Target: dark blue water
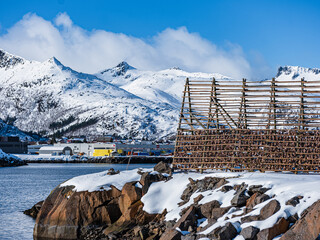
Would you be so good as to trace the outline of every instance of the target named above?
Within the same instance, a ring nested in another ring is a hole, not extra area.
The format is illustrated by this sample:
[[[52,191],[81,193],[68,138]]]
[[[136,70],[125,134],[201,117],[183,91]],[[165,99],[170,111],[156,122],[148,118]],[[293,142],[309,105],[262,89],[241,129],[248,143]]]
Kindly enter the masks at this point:
[[[116,170],[126,170],[127,164],[72,164],[30,164],[26,166],[7,168],[0,168],[0,240],[14,239],[15,240],[29,240],[33,239],[33,232],[34,220],[30,217],[23,214],[23,211],[30,208],[36,203],[45,199],[54,188],[60,183],[75,176],[99,172],[113,168]],[[153,164],[132,164],[128,167],[131,169],[142,167],[153,167]]]

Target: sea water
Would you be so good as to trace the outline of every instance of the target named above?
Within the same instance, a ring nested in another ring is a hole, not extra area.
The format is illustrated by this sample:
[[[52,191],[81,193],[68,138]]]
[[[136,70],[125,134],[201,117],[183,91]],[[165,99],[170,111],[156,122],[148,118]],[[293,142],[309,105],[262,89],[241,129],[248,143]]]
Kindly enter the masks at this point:
[[[31,217],[23,214],[23,211],[30,208],[36,203],[45,199],[56,186],[62,182],[76,176],[104,171],[113,168],[120,171],[128,169],[141,168],[150,168],[154,166],[154,164],[130,164],[128,167],[127,164],[81,164],[69,163],[59,164],[55,163],[51,164],[44,163],[40,164],[29,164],[28,166],[0,168],[0,240],[9,240],[29,240],[33,239],[33,229],[35,222]]]

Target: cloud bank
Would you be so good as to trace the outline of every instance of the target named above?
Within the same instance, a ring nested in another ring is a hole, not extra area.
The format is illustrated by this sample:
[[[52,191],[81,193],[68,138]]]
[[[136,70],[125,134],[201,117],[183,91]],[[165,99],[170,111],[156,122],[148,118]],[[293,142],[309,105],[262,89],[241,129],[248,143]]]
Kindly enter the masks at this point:
[[[28,13],[20,21],[8,29],[6,33],[0,36],[0,47],[8,52],[19,55],[28,59],[42,61],[54,56],[64,64],[78,71],[94,73],[107,68],[112,67],[122,61],[126,61],[133,66],[142,70],[159,70],[176,66],[188,71],[214,72],[237,78],[248,77],[253,77],[256,73],[252,70],[252,66],[239,45],[229,43],[227,48],[222,48],[203,38],[198,33],[190,33],[185,26],[177,29],[168,28],[147,40],[146,40],[120,33],[115,33],[102,30],[96,30],[88,31],[74,24],[70,18],[66,13],[59,13],[54,21],[48,21],[37,15]]]

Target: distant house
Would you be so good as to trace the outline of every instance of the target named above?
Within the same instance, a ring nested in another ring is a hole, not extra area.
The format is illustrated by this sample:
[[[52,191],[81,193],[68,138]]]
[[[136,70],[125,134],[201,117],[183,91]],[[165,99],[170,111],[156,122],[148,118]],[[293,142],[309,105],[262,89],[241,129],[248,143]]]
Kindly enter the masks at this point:
[[[44,155],[60,156],[61,155],[72,155],[72,149],[68,146],[57,146],[47,145],[49,146],[44,146],[39,149],[39,154]]]
[[[13,153],[20,154],[27,153],[27,142],[21,142],[19,138],[19,137],[2,136],[1,138],[0,136],[0,149],[1,149],[6,153]]]
[[[40,148],[44,146],[48,146],[48,144],[34,144],[32,145],[28,145],[28,154],[39,154],[39,152]]]

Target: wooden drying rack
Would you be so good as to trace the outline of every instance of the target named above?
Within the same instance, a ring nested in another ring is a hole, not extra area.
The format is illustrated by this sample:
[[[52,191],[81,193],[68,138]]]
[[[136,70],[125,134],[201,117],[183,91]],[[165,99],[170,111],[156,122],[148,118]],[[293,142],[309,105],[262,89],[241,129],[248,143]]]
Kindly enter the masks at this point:
[[[306,172],[320,172],[320,81],[308,81],[304,79],[289,81],[272,80],[256,82],[249,82],[245,79],[239,80],[196,80],[191,80],[187,78],[185,84],[176,141],[173,165],[176,168],[189,170],[194,169],[202,171],[206,169],[216,169],[236,171],[248,170]]]

